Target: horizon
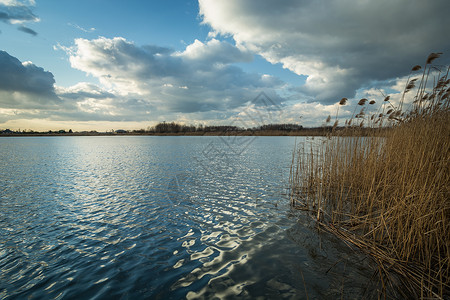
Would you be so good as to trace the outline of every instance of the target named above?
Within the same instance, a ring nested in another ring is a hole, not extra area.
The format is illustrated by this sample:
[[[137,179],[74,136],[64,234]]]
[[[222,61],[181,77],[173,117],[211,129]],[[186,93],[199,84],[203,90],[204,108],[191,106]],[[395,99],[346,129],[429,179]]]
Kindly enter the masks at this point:
[[[423,65],[430,52],[444,52],[436,62],[442,66],[450,65],[450,45],[445,31],[450,25],[447,13],[450,9],[450,2],[443,0],[422,2],[398,1],[367,2],[355,5],[350,1],[331,1],[324,5],[317,3],[262,1],[213,0],[186,1],[176,0],[146,3],[135,1],[94,1],[60,2],[33,0],[0,0],[0,129],[44,131],[60,129],[78,131],[94,130],[100,132],[113,129],[136,130],[153,126],[162,121],[196,125],[231,125],[244,118],[246,123],[258,125],[262,118],[273,123],[291,123],[309,127],[321,127],[328,115],[335,116],[340,98],[349,98],[349,105],[339,109],[340,124],[352,115],[354,106],[362,97],[379,102],[388,94],[394,106],[398,104],[413,65]],[[263,105],[257,101],[262,92],[267,98]],[[414,95],[408,93],[404,102],[411,103]]]
[[[188,128],[193,128],[197,131],[209,131],[213,129],[223,129],[222,131],[246,131],[282,130],[286,131],[295,130],[306,130],[324,128],[324,126],[314,127],[304,127],[300,124],[288,123],[277,123],[263,124],[253,127],[245,127],[233,125],[218,125],[212,124],[208,125],[202,124],[197,125],[180,123],[174,121],[168,122],[163,121],[153,126],[149,126],[145,128],[134,128],[130,129],[114,128],[104,131],[90,130],[76,131],[69,128],[56,128],[49,130],[41,131],[37,131],[30,129],[24,129],[20,128],[17,130],[12,130],[8,128],[0,128],[0,134],[10,133],[17,134],[24,134],[67,133],[117,133],[120,131],[124,131],[127,133],[146,132],[144,133],[158,132],[157,125],[172,125],[181,127],[185,129]],[[263,127],[280,127],[277,129]],[[166,132],[172,132],[172,129]],[[179,131],[183,131],[180,127]],[[332,126],[325,126],[328,127]]]

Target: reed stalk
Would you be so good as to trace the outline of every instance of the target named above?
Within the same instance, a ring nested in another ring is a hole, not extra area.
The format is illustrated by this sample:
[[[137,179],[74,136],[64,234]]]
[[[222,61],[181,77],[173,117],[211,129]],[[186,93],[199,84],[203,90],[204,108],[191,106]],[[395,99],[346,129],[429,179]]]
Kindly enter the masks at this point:
[[[402,95],[401,102],[389,113],[375,116],[382,119],[378,124],[389,124],[372,128],[366,136],[358,136],[359,127],[348,126],[346,130],[336,131],[326,138],[312,141],[307,145],[297,145],[293,158],[290,176],[291,196],[291,205],[295,208],[310,210],[323,228],[358,247],[371,256],[379,265],[379,273],[383,286],[392,285],[390,274],[400,275],[402,286],[412,298],[450,299],[450,117],[448,69],[439,73],[439,79],[432,80],[433,68],[432,61],[441,54],[428,56],[422,76],[417,86],[416,99],[407,112],[399,109],[404,106],[406,90]],[[410,78],[405,88],[413,89]],[[430,87],[429,83],[434,81],[434,85]]]

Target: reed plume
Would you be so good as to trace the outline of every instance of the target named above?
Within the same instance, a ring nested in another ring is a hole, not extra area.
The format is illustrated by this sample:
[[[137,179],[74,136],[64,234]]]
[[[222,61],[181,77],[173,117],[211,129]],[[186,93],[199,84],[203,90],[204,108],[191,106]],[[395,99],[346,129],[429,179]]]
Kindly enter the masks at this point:
[[[439,79],[430,79],[432,64],[442,53],[431,53],[427,58],[422,79],[407,80],[405,91],[411,82],[417,86],[417,99],[423,99],[412,104],[407,111],[402,111],[402,101],[398,107],[393,107],[386,96],[383,102],[392,106],[386,113],[377,114],[378,119],[374,124],[382,124],[383,120],[389,120],[388,125],[371,128],[366,137],[359,134],[365,120],[347,130],[354,130],[353,137],[347,138],[340,135],[342,131],[333,130],[334,136],[317,144],[299,147],[294,157],[290,176],[292,207],[310,210],[321,227],[359,248],[370,256],[378,265],[380,279],[384,292],[388,285],[396,286],[397,298],[450,299],[450,107],[450,91],[448,75],[450,67],[439,75]],[[362,98],[357,105],[364,105],[368,99]],[[394,283],[394,274],[400,278],[400,282]],[[436,82],[432,87],[427,82]],[[346,124],[352,125],[352,118]],[[415,66],[412,71],[420,70]]]
[[[428,58],[427,56],[426,64],[431,64],[432,62],[433,61],[438,58],[443,54],[441,53],[432,53],[430,54],[429,54]]]
[[[362,106],[363,105],[368,101],[366,98],[363,98],[359,100],[358,105]]]

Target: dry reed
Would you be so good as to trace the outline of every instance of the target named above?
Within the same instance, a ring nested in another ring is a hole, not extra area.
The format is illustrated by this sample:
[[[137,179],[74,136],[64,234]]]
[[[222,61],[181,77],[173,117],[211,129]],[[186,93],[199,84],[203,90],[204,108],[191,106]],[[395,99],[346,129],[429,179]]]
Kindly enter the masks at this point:
[[[439,57],[441,53],[432,53],[427,59],[421,80],[408,80],[399,106],[394,108],[388,95],[381,105],[391,105],[387,113],[376,113],[374,117],[366,120],[374,126],[367,136],[358,136],[359,127],[348,125],[346,130],[353,133],[345,135],[345,130],[335,131],[327,138],[298,146],[294,154],[290,177],[291,189],[291,203],[293,207],[310,211],[323,228],[352,243],[373,257],[379,266],[379,275],[383,285],[392,284],[391,274],[400,275],[403,297],[444,299],[450,296],[450,117],[448,69],[438,74],[439,79],[433,87],[426,84],[431,81],[432,61]],[[417,85],[416,99],[406,112],[401,110],[406,92],[414,89]],[[366,99],[361,99],[357,105],[365,105]],[[413,71],[419,70],[421,66],[414,66]],[[341,106],[347,101],[340,100]],[[350,124],[353,118],[345,124]]]

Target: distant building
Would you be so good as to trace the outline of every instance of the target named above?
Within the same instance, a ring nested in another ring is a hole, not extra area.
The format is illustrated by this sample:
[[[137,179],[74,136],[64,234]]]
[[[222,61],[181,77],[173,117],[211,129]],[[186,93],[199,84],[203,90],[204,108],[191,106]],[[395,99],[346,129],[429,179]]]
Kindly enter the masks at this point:
[[[128,131],[121,129],[117,130],[116,129],[115,133],[120,134],[128,133],[126,132]]]

